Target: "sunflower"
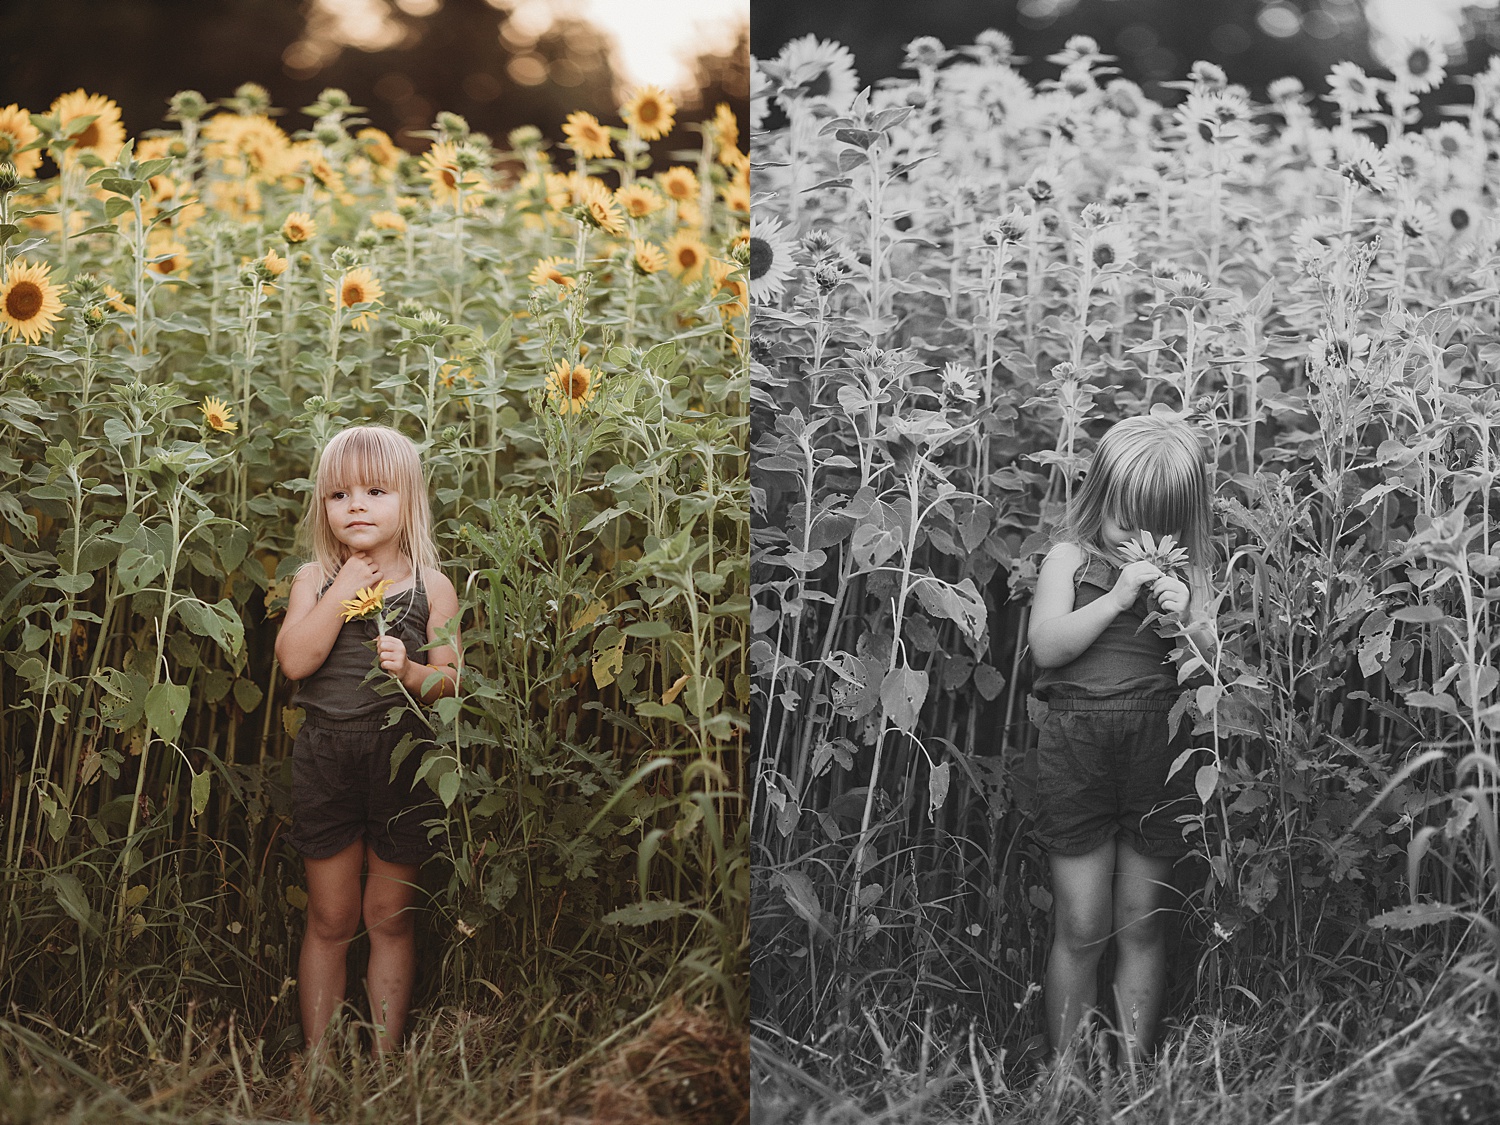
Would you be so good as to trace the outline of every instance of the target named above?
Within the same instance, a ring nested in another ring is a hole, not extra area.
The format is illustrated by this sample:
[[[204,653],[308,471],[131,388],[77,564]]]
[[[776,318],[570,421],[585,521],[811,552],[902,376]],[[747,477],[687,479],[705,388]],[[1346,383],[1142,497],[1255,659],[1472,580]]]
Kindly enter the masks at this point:
[[[31,122],[29,113],[15,104],[0,108],[0,161],[10,161],[15,167],[20,178],[31,178],[41,164],[41,151],[37,150],[22,153],[19,150],[29,145],[39,137],[39,132]]]
[[[641,239],[633,239],[632,244],[631,265],[640,275],[649,275],[659,272],[667,266],[667,258],[660,248],[649,242]]]
[[[477,381],[471,367],[465,367],[459,368],[456,363],[450,362],[441,365],[438,372],[438,380],[441,386],[451,390],[459,380],[472,384]]]
[[[71,162],[84,152],[91,152],[106,163],[112,162],[118,155],[126,139],[126,132],[121,122],[119,106],[108,98],[97,94],[89,94],[81,89],[62,95],[52,103],[48,113],[58,121],[60,132],[67,136],[70,124],[83,117],[92,117],[93,121],[71,136],[72,144],[66,151],[64,159]]]
[[[1412,41],[1402,44],[1399,56],[1392,64],[1392,69],[1407,88],[1413,92],[1420,93],[1434,89],[1443,82],[1448,59],[1446,50],[1440,40],[1429,33],[1425,32],[1416,36]]]
[[[465,194],[464,204],[466,212],[483,205],[477,189],[483,186],[479,180],[463,171],[458,164],[458,145],[447,141],[435,143],[421,158],[422,174],[430,183],[434,202],[441,204],[451,204],[457,200],[461,188]]]
[[[208,159],[220,161],[225,172],[232,175],[247,175],[273,180],[290,170],[289,166],[295,158],[291,141],[281,128],[264,115],[219,114],[205,123],[203,131]]]
[[[1354,62],[1343,61],[1335,64],[1328,77],[1332,99],[1337,102],[1341,110],[1347,113],[1377,109],[1379,105],[1376,83]]]
[[[379,211],[371,214],[370,219],[371,225],[377,229],[403,233],[407,230],[407,221],[400,213],[392,211]]]
[[[713,129],[719,150],[719,160],[725,163],[725,154],[738,149],[739,129],[736,117],[729,105],[722,102],[717,104],[714,116],[710,123]]]
[[[679,231],[666,244],[664,248],[667,258],[667,270],[685,282],[695,280],[700,276],[709,257],[706,245],[687,231]]]
[[[382,285],[367,266],[348,270],[342,277],[336,287],[330,287],[328,294],[338,308],[351,308],[360,304],[379,303],[384,294]],[[364,311],[353,318],[349,323],[355,330],[364,330],[378,317],[372,311]]]
[[[748,214],[751,209],[751,203],[750,190],[747,184],[732,182],[723,188],[720,194],[727,209],[738,214]]]
[[[597,181],[589,178],[582,186],[580,205],[584,208],[588,219],[593,225],[610,234],[619,234],[623,232],[623,224],[620,210],[614,199],[612,192]]]
[[[634,128],[637,134],[644,140],[650,141],[659,139],[671,132],[675,122],[674,116],[677,108],[672,98],[658,86],[650,85],[638,89],[620,110],[622,119]]]
[[[135,313],[134,305],[126,301],[122,293],[113,286],[106,283],[102,287],[105,296],[109,307],[120,313]]]
[[[390,136],[379,128],[369,127],[359,131],[356,135],[356,140],[361,142],[361,150],[373,165],[385,170],[393,170],[398,166],[403,155],[402,150],[394,144]]]
[[[857,92],[858,82],[852,53],[836,42],[820,40],[812,33],[785,43],[775,61],[776,67],[782,77],[778,94],[784,109],[793,103],[819,104],[839,109],[847,108]]]
[[[749,250],[749,268],[751,297],[757,302],[763,302],[781,296],[786,282],[798,266],[794,257],[795,245],[778,219],[752,213]]]
[[[714,288],[713,292],[716,297],[720,292],[729,294],[735,299],[718,307],[721,318],[727,323],[743,315],[746,311],[746,301],[747,295],[745,281],[737,275],[740,269],[736,265],[716,259],[711,259],[708,264],[709,272]]]
[[[13,339],[19,339],[35,345],[60,317],[63,307],[60,298],[65,289],[48,281],[49,265],[39,263],[32,265],[18,258],[9,265],[0,284],[0,324]]]
[[[257,264],[263,267],[266,273],[273,277],[279,277],[285,272],[288,262],[286,258],[282,257],[273,248],[268,250],[264,257],[258,260]]]
[[[564,173],[548,172],[545,176],[545,189],[548,205],[553,211],[561,211],[574,204],[573,176]]]
[[[354,597],[341,602],[343,619],[346,623],[358,619],[365,619],[377,615],[383,608],[385,591],[392,584],[391,580],[383,579],[374,586],[357,590]]]
[[[180,242],[173,240],[168,233],[165,237],[151,239],[147,248],[149,257],[156,260],[148,262],[147,269],[159,275],[184,274],[191,263],[186,246]]]
[[[610,157],[613,153],[608,130],[592,115],[583,111],[575,111],[568,116],[562,128],[567,138],[566,144],[573,149],[577,157],[584,159],[602,159]]]
[[[226,402],[212,397],[206,397],[201,404],[200,408],[205,418],[207,424],[212,430],[222,433],[233,433],[238,429],[237,424],[231,418],[231,414]]]
[[[677,202],[691,201],[697,198],[699,191],[699,183],[696,174],[689,168],[678,165],[658,175],[657,182],[663,193]]]
[[[565,290],[575,284],[575,279],[567,275],[562,268],[570,260],[564,257],[554,256],[540,259],[529,273],[528,279],[535,287],[541,287],[551,283],[556,284],[560,290]]]
[[[620,187],[615,193],[615,200],[627,216],[633,219],[640,219],[648,216],[662,206],[662,198],[647,185],[637,183]]]
[[[588,367],[578,364],[571,364],[564,359],[559,361],[547,375],[546,384],[547,397],[557,411],[563,414],[581,413],[595,395],[594,374]]]
[[[307,241],[315,237],[317,233],[317,227],[309,214],[304,212],[293,212],[287,216],[280,231],[289,244],[299,244]]]

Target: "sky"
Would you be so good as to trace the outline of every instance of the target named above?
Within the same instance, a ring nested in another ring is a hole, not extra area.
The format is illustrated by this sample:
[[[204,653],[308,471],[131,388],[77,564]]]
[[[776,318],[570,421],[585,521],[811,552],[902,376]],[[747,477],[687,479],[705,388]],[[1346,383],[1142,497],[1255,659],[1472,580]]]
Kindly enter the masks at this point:
[[[725,54],[734,46],[739,29],[748,23],[750,0],[486,0],[497,11],[508,13],[506,40],[516,47],[538,40],[559,17],[575,16],[590,21],[615,42],[614,69],[625,87],[651,83],[675,93],[696,87],[691,60],[704,53]],[[314,8],[325,19],[308,23],[324,41],[294,44],[292,49],[303,52],[298,61],[313,62],[318,53],[347,46],[376,51],[395,45],[401,34],[385,0],[315,0]],[[432,15],[443,0],[392,0],[401,11],[414,16]]]

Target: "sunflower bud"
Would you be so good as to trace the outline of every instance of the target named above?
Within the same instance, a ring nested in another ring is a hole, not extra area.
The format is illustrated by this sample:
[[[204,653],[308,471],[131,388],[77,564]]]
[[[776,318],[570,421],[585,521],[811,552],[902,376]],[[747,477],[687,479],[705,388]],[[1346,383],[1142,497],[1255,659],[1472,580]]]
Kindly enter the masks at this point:
[[[512,149],[518,151],[528,150],[536,147],[542,142],[542,134],[536,126],[526,125],[512,130],[507,137],[508,142]]]
[[[90,332],[96,332],[101,329],[107,324],[108,316],[104,306],[93,306],[83,310],[82,321],[85,329]]]
[[[346,139],[347,133],[337,121],[329,120],[324,120],[315,125],[313,134],[318,143],[327,148],[331,148],[339,144]]]
[[[345,246],[341,246],[334,250],[331,259],[333,266],[340,271],[346,271],[356,266],[361,258],[355,249]]]
[[[475,145],[465,144],[458,148],[455,155],[455,163],[461,173],[466,173],[482,167],[487,163],[482,152]]]
[[[346,92],[341,89],[332,87],[323,89],[318,98],[318,104],[323,107],[325,113],[338,113],[352,108],[352,103]]]
[[[270,109],[271,101],[268,91],[258,83],[246,82],[236,88],[233,99],[234,106],[241,114],[248,115],[264,114]]]
[[[419,317],[424,308],[419,301],[411,298],[404,298],[397,305],[396,311],[398,316],[409,319]]]
[[[434,130],[442,134],[445,139],[453,141],[463,140],[468,136],[470,131],[469,126],[465,118],[458,114],[447,111],[439,112],[434,124]]]
[[[207,113],[209,106],[202,94],[195,90],[184,90],[176,93],[169,100],[170,111],[168,120],[185,121],[198,121]]]
[[[15,165],[8,161],[0,162],[0,195],[6,195],[16,190],[20,182],[20,178]]]
[[[380,245],[381,237],[379,232],[371,228],[366,228],[357,233],[355,240],[356,245],[361,251],[370,252]]]
[[[93,273],[84,272],[77,275],[70,281],[69,286],[72,296],[77,299],[79,303],[85,305],[97,301],[103,294],[103,285]]]

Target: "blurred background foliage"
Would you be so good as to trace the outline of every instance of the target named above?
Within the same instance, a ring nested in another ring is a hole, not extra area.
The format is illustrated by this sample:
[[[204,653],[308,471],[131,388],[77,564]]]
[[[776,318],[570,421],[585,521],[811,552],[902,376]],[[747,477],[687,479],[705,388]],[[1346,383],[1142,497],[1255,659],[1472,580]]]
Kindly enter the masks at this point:
[[[265,85],[277,106],[302,107],[329,85],[344,89],[372,122],[413,152],[427,146],[411,131],[428,129],[439,109],[462,114],[473,129],[497,137],[522,124],[551,123],[557,140],[566,114],[582,109],[601,119],[613,116],[622,94],[638,84],[654,83],[669,89],[686,119],[726,101],[742,119],[748,93],[749,0],[633,0],[628,4],[597,0],[217,0],[209,4],[161,0],[0,0],[0,105],[15,103],[39,113],[60,94],[80,86],[116,100],[131,136],[158,125],[173,92],[195,88],[211,99],[227,96],[243,81]]]

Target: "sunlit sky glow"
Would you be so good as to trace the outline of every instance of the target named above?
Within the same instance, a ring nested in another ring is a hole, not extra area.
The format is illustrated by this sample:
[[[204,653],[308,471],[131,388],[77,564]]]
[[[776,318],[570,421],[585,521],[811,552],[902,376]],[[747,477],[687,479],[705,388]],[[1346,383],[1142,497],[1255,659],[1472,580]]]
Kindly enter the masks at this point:
[[[739,32],[749,21],[749,0],[486,0],[496,10],[507,13],[506,40],[520,50],[541,38],[559,18],[577,17],[598,27],[613,42],[612,64],[623,87],[655,83],[676,94],[696,89],[693,60],[701,54],[723,54],[732,50]],[[386,0],[315,0],[304,37],[287,50],[288,68],[311,71],[331,62],[345,46],[377,52],[398,45],[403,33]],[[411,16],[432,15],[443,0],[393,0],[397,8]]]

